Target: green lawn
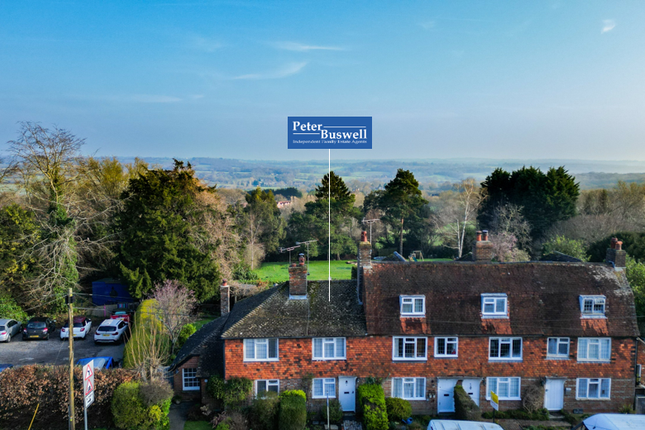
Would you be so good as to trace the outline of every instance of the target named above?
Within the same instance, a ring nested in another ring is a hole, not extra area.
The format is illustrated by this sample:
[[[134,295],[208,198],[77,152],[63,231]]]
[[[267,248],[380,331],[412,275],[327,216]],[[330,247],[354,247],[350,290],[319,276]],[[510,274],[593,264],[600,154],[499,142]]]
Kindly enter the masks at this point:
[[[213,318],[207,318],[203,319],[200,319],[192,323],[195,327],[197,331],[198,330],[204,325],[209,322],[213,321]]]
[[[184,430],[212,430],[213,428],[211,424],[206,421],[187,421],[184,426]]]
[[[280,282],[288,281],[288,262],[270,262],[268,263],[263,263],[261,268],[255,271],[261,279],[271,283]],[[354,266],[345,262],[347,261],[331,261],[331,275],[332,279],[337,280],[351,279],[351,268]],[[307,277],[311,280],[328,280],[328,261],[310,261],[309,270],[310,275]],[[298,261],[294,259],[293,261]]]

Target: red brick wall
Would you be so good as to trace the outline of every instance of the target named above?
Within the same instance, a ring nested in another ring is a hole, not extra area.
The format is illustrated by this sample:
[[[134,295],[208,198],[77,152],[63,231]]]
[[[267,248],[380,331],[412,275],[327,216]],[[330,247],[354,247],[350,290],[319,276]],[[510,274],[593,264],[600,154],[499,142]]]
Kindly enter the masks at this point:
[[[183,391],[182,369],[187,368],[197,368],[199,364],[199,357],[193,357],[186,361],[182,366],[178,368],[176,372],[173,376],[173,380],[174,390],[175,394],[180,395],[185,399],[198,399],[201,397],[201,393],[204,392],[205,394],[203,379],[201,382],[202,387],[201,390]]]
[[[488,407],[485,398],[485,377],[522,376],[522,388],[532,382],[538,384],[541,378],[550,377],[567,378],[566,387],[572,388],[569,393],[565,393],[565,408],[569,410],[576,408],[593,411],[617,411],[621,405],[633,403],[635,339],[613,338],[611,346],[611,363],[577,363],[577,339],[571,338],[569,360],[546,360],[546,338],[523,338],[523,360],[519,362],[492,362],[488,360],[489,337],[459,337],[458,358],[433,358],[434,348],[434,338],[428,337],[428,360],[421,362],[392,362],[392,337],[375,336],[347,339],[346,360],[312,361],[312,339],[279,339],[279,362],[243,362],[243,340],[225,340],[226,379],[234,376],[252,379],[281,379],[281,391],[288,380],[299,380],[310,373],[314,378],[321,377],[354,376],[361,378],[373,376],[384,378],[399,377],[427,377],[426,391],[436,394],[436,377],[482,377],[480,405],[486,411]],[[592,401],[584,400],[576,401],[575,377],[612,378],[611,400]],[[411,402],[416,412],[436,412],[436,400]],[[519,402],[504,402],[507,408],[519,408]],[[383,385],[387,396],[392,392],[388,380]]]

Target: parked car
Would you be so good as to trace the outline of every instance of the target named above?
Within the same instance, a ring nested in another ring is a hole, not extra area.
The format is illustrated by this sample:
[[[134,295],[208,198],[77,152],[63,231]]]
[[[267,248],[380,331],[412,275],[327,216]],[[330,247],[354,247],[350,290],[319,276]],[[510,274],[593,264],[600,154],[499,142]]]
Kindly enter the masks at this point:
[[[20,324],[16,320],[10,319],[0,319],[0,341],[10,342],[12,337],[16,335],[20,332]]]
[[[75,338],[79,337],[80,338],[85,339],[88,334],[91,330],[92,326],[92,322],[89,318],[82,316],[77,316],[73,318],[73,337]],[[60,337],[61,341],[69,338],[69,322],[66,322],[63,326],[60,331]]]
[[[645,415],[627,414],[596,414],[586,419],[574,428],[577,430],[620,430],[645,429]]]
[[[83,366],[87,364],[94,359],[94,370],[99,371],[105,369],[109,369],[115,367],[116,363],[113,357],[105,356],[99,357],[93,357],[80,359],[75,363],[78,365]]]
[[[50,335],[54,334],[56,330],[56,321],[52,319],[45,317],[37,317],[29,320],[26,326],[23,330],[22,336],[23,340],[30,339],[49,339]]]
[[[116,343],[122,341],[125,335],[128,325],[123,319],[107,319],[102,322],[95,332],[94,337],[94,343],[107,342],[112,342]]]
[[[503,430],[503,428],[497,424],[485,422],[471,421],[445,420],[441,419],[430,420],[427,430]]]
[[[117,309],[112,312],[111,317],[113,319],[124,319],[127,324],[131,325],[133,319],[132,312],[122,309]]]
[[[1,372],[6,369],[11,368],[14,366],[11,364],[0,364],[0,372]]]

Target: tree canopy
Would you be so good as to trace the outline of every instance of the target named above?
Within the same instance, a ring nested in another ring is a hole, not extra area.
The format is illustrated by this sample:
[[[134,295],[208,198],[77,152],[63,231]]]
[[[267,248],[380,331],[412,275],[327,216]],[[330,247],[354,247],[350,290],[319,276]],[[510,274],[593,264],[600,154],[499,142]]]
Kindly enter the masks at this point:
[[[575,215],[577,200],[580,193],[579,186],[574,177],[567,172],[564,167],[550,168],[545,175],[539,168],[530,167],[524,167],[511,173],[499,168],[495,169],[485,180],[481,186],[488,195],[479,212],[478,219],[481,228],[490,228],[496,224],[496,212],[500,206],[511,204],[520,207],[523,216],[531,227],[531,236],[534,240],[542,238],[549,227],[558,221],[569,219]]]
[[[123,193],[124,207],[117,215],[117,226],[121,232],[121,244],[118,256],[120,275],[127,283],[134,297],[141,298],[150,292],[155,284],[167,280],[176,280],[194,292],[198,300],[204,300],[213,296],[219,290],[220,274],[217,264],[208,252],[211,245],[204,248],[197,245],[204,242],[206,233],[199,222],[190,222],[198,219],[204,212],[214,210],[201,203],[199,197],[203,193],[210,194],[215,193],[214,188],[206,187],[199,183],[190,164],[186,165],[176,160],[173,170],[154,169],[147,170],[139,177],[130,179],[128,187]]]

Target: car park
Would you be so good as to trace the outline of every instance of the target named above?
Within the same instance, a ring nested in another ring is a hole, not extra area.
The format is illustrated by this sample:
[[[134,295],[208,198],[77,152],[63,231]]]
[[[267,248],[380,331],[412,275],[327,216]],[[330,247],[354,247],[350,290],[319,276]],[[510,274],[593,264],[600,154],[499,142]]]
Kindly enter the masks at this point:
[[[100,357],[92,357],[80,359],[76,362],[76,365],[84,366],[93,360],[94,362],[94,370],[99,371],[105,369],[110,369],[115,367],[116,363],[113,357],[105,356]]]
[[[100,326],[96,330],[94,336],[94,343],[108,342],[112,342],[116,343],[122,341],[125,335],[128,325],[123,319],[107,319],[102,322]]]
[[[73,337],[78,338],[85,339],[88,334],[91,330],[92,326],[92,322],[89,318],[82,316],[77,316],[73,318]],[[64,340],[69,338],[69,322],[66,322],[63,326],[60,331],[60,339]]]
[[[52,319],[45,317],[37,317],[29,320],[27,324],[23,329],[22,338],[23,340],[32,339],[49,339],[49,337],[55,333],[56,327],[56,321]]]
[[[0,342],[10,342],[12,337],[16,335],[20,332],[20,324],[16,320],[10,319],[0,319]]]

